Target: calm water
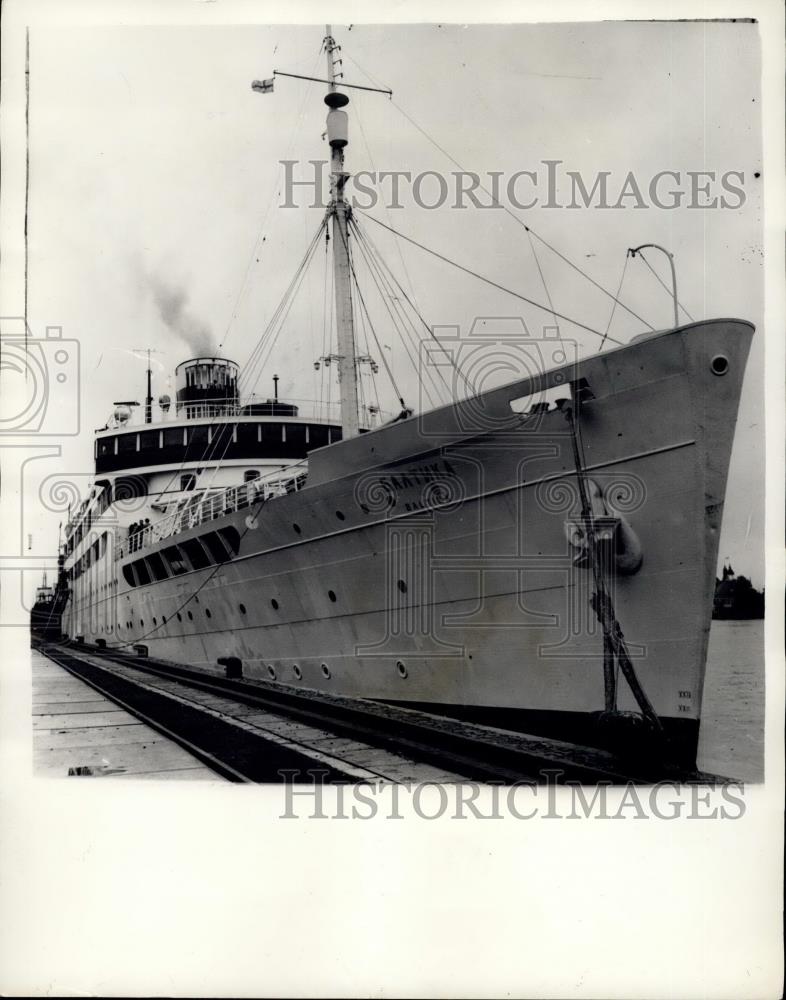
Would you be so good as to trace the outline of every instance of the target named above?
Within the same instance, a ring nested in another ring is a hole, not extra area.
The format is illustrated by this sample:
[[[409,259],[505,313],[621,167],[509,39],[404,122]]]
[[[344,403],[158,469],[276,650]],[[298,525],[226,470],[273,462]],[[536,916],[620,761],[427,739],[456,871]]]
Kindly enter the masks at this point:
[[[699,767],[704,770],[752,782],[762,781],[764,777],[764,718],[765,696],[764,667],[764,621],[713,621],[710,635],[698,758]]]

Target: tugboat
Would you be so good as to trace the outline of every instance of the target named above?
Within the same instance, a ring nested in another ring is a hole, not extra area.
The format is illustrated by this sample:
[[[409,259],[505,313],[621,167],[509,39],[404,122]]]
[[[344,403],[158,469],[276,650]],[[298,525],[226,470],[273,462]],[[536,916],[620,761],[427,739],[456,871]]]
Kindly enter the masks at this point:
[[[338,47],[329,27],[323,44],[327,60],[327,139],[331,152],[331,201],[303,261],[328,237],[333,263],[335,343],[314,363],[327,376],[338,371],[339,410],[246,393],[258,373],[223,357],[195,357],[178,365],[176,400],[164,394],[155,406],[149,380],[144,414],[121,402],[95,437],[95,481],[65,528],[62,629],[70,639],[122,650],[138,646],[153,656],[214,672],[231,657],[245,675],[278,684],[389,702],[519,730],[624,750],[644,733],[682,766],[695,764],[720,527],[739,400],[753,325],[724,317],[645,333],[631,329],[626,342],[582,360],[570,359],[559,340],[538,343],[539,365],[499,387],[477,390],[465,376],[463,394],[416,413],[396,390],[398,415],[386,420],[378,405],[365,404],[362,379],[380,368],[359,335],[371,322],[357,274],[360,257],[379,265],[373,245],[346,198],[349,95],[338,66]],[[447,359],[448,348],[427,328],[423,341]],[[390,302],[405,302],[386,271]],[[261,81],[253,89],[270,93],[274,81]],[[286,317],[286,300],[274,320]]]
[[[58,641],[63,637],[62,626],[62,616],[66,601],[66,591],[63,579],[59,581],[57,586],[48,585],[46,572],[44,572],[41,585],[36,589],[35,601],[31,611],[30,621],[31,639],[34,644],[37,640],[50,641]]]

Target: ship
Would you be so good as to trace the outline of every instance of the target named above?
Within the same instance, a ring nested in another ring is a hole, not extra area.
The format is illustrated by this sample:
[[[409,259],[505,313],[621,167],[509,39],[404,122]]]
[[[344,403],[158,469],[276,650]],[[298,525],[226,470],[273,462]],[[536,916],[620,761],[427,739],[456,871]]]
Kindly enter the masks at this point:
[[[70,642],[125,651],[292,688],[390,703],[444,716],[634,754],[645,748],[681,765],[695,765],[724,497],[752,324],[732,317],[679,324],[666,329],[630,333],[628,340],[581,359],[568,356],[558,339],[538,346],[538,364],[505,384],[477,390],[466,378],[465,392],[431,408],[402,406],[391,416],[359,399],[360,369],[381,364],[360,351],[357,331],[364,304],[354,280],[363,237],[346,195],[349,94],[337,67],[339,48],[328,25],[325,41],[331,199],[316,239],[328,238],[333,257],[335,350],[314,363],[338,375],[339,410],[333,414],[278,395],[243,394],[244,369],[224,356],[189,357],[177,367],[174,397],[153,398],[149,365],[145,408],[119,403],[95,437],[95,475],[89,493],[70,514],[62,547],[62,630]],[[253,89],[270,93],[272,81],[254,81]]]
[[[44,571],[41,585],[36,588],[35,599],[30,614],[30,628],[32,641],[59,641],[63,638],[62,627],[62,616],[66,601],[67,591],[64,580],[59,577],[55,585],[47,584],[47,575]]]

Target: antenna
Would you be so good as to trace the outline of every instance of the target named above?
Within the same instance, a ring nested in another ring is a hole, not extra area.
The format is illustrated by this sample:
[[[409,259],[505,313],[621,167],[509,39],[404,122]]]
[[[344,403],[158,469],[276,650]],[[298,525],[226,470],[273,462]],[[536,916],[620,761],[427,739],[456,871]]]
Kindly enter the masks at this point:
[[[147,356],[147,391],[145,403],[145,423],[148,424],[152,423],[152,405],[153,401],[152,392],[152,382],[151,353],[160,353],[154,349],[146,348],[134,348],[135,351],[146,352]]]
[[[350,84],[343,82],[343,62],[340,55],[341,48],[333,38],[331,25],[327,25],[323,46],[326,56],[327,79],[309,77],[274,70],[272,79],[252,82],[252,89],[261,93],[273,92],[276,75],[327,83],[329,88],[324,100],[328,108],[326,133],[331,150],[330,202],[327,213],[332,219],[332,245],[334,261],[335,299],[337,330],[337,354],[330,358],[337,361],[341,409],[342,436],[344,440],[359,434],[358,389],[358,363],[367,359],[357,357],[354,330],[351,289],[351,268],[349,254],[349,223],[351,208],[344,198],[344,189],[350,175],[345,169],[344,151],[348,143],[348,115],[344,109],[349,103],[349,97],[339,87],[384,93],[392,98],[392,90]]]

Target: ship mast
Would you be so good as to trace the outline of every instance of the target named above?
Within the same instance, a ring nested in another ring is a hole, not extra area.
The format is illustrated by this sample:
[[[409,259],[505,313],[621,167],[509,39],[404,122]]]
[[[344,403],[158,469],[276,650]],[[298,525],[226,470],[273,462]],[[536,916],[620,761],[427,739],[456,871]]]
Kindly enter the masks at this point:
[[[349,175],[344,169],[344,149],[348,142],[348,115],[343,109],[349,102],[348,95],[336,90],[336,77],[344,74],[336,67],[342,64],[336,53],[339,49],[332,35],[330,25],[326,25],[325,47],[329,90],[324,99],[329,109],[327,116],[327,135],[331,150],[330,204],[328,212],[332,219],[332,231],[337,332],[338,373],[341,407],[342,438],[346,440],[359,434],[357,368],[351,292],[351,274],[348,244],[348,219],[351,209],[344,197],[344,188]]]
[[[344,169],[344,149],[348,143],[348,116],[344,109],[350,100],[343,91],[347,88],[383,93],[392,98],[392,90],[343,82],[342,60],[337,54],[340,50],[333,37],[330,25],[326,25],[326,34],[323,42],[327,65],[327,79],[274,70],[272,79],[252,81],[252,90],[264,94],[273,93],[276,76],[326,83],[330,89],[323,100],[329,109],[327,116],[327,136],[331,150],[330,201],[326,217],[332,219],[332,233],[338,354],[322,359],[327,363],[335,359],[338,363],[342,432],[343,440],[359,434],[358,392],[357,364],[371,361],[367,356],[359,357],[356,353],[352,307],[351,280],[352,269],[348,241],[348,223],[351,217],[351,208],[344,198],[344,188],[349,175]]]

